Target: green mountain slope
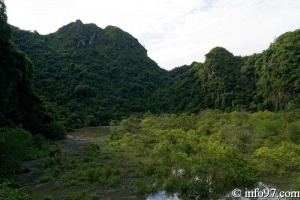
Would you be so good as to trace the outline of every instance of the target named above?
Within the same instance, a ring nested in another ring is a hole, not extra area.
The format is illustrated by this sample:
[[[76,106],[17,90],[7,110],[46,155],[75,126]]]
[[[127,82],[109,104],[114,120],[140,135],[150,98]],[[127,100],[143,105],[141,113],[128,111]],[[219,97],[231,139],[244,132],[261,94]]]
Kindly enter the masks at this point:
[[[162,83],[167,76],[167,72],[157,66],[157,64],[147,56],[147,51],[134,37],[118,28],[111,26],[102,29],[93,24],[83,24],[80,19],[61,28],[57,32],[47,35],[42,35],[21,30],[17,30],[13,41],[32,59],[36,66],[35,84],[41,94],[49,100],[59,106],[61,115],[65,117],[66,125],[75,127],[88,126],[93,126],[101,124],[108,124],[110,119],[119,119],[135,112],[145,112],[149,110],[155,109],[155,103],[150,100],[151,95]]]
[[[228,110],[240,108],[245,103],[240,96],[244,94],[241,88],[240,73],[240,66],[242,61],[242,57],[237,57],[222,47],[215,47],[206,55],[206,59],[204,63],[198,63],[194,62],[191,66],[184,66],[186,70],[176,76],[174,76],[167,87],[163,89],[167,95],[165,97],[168,102],[165,106],[171,105],[168,110],[170,112],[174,111],[177,112],[199,112],[200,110],[209,108],[214,109]],[[167,98],[171,96],[171,99]]]
[[[266,50],[261,53],[243,57],[235,56],[222,47],[215,47],[206,55],[206,59],[204,63],[194,63],[190,66],[184,66],[170,71],[169,74],[175,74],[168,82],[165,87],[159,89],[158,94],[165,94],[160,102],[158,107],[163,107],[166,112],[198,112],[203,109],[217,109],[230,111],[235,110],[245,110],[252,111],[265,110],[276,111],[299,108],[300,104],[300,92],[299,88],[300,74],[300,30],[295,31],[283,34]]]
[[[260,78],[258,79],[257,86],[258,97],[262,99],[262,103],[265,108],[277,111],[284,109],[288,107],[293,108],[299,106],[300,102],[300,29],[295,31],[286,33],[277,38],[273,44],[271,44],[269,49],[262,53],[261,58],[257,61],[260,65],[256,69],[258,74]]]
[[[14,41],[33,61],[36,66],[35,84],[39,92],[56,106],[68,127],[92,126],[102,124],[108,124],[111,119],[120,119],[134,113],[143,113],[149,111],[157,113],[164,112],[172,113],[193,112],[198,112],[203,109],[238,110],[246,110],[250,111],[267,110],[276,111],[299,108],[300,54],[300,30],[283,34],[265,51],[261,53],[243,57],[234,55],[223,47],[214,47],[206,56],[205,63],[195,63],[176,68],[170,71],[163,70],[147,56],[147,51],[134,37],[118,28],[111,26],[102,29],[93,24],[83,24],[80,19],[61,28],[57,32],[47,35],[40,35],[36,32],[23,31],[16,28]]]
[[[4,2],[0,0],[0,80],[0,128],[5,127],[13,127],[20,126],[30,131],[34,134],[42,134],[51,139],[64,138],[64,128],[55,120],[56,115],[52,108],[45,103],[36,93],[32,85],[33,73],[33,65],[26,55],[19,50],[12,42],[11,28],[7,23],[6,8]]]

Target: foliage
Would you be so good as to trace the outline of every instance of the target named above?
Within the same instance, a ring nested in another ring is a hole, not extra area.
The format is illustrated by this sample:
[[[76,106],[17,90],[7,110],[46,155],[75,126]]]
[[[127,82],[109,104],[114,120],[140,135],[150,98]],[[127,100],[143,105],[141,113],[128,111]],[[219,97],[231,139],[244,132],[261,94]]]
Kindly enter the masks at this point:
[[[28,132],[20,128],[1,128],[0,131],[0,177],[6,177],[14,173],[21,168],[21,162],[28,156],[29,152],[29,146],[31,143],[31,134]]]
[[[10,28],[7,23],[6,4],[5,6],[4,0],[0,0],[0,33],[1,37],[0,38],[0,42],[1,46],[10,39],[11,35],[11,31]]]
[[[8,25],[4,1],[0,0],[0,161],[0,178],[9,176],[16,172],[29,169],[20,165],[23,160],[44,157],[44,175],[38,178],[40,183],[54,183],[58,188],[78,185],[87,183],[103,187],[115,187],[126,180],[135,180],[137,193],[150,193],[162,189],[171,192],[179,192],[183,198],[206,198],[230,188],[243,186],[247,187],[268,176],[291,178],[294,189],[299,188],[300,154],[300,122],[299,107],[300,81],[299,77],[300,49],[300,30],[283,34],[274,41],[267,50],[261,53],[243,57],[235,56],[223,47],[214,47],[206,56],[205,62],[182,66],[166,72],[147,56],[147,51],[133,36],[117,27],[108,26],[104,29],[98,27],[94,24],[83,24],[80,19],[61,28],[56,32],[48,35],[41,35],[36,32],[23,31]],[[88,144],[81,155],[71,156],[60,149],[57,145],[50,149],[46,139],[63,139],[65,135],[65,126],[71,129],[86,126],[116,124],[121,119],[119,126],[115,126],[104,147],[97,144]],[[4,184],[0,190],[0,198],[11,199],[31,199],[29,196]],[[98,199],[83,192],[66,197],[66,199]],[[21,52],[14,43],[25,53]]]
[[[0,199],[18,200],[33,200],[33,198],[32,198],[27,194],[22,192],[17,189],[12,188],[8,186],[5,184],[0,184]]]
[[[299,191],[300,189],[300,173],[297,173],[296,176],[296,178],[294,182],[293,183],[293,189],[297,191]]]
[[[236,57],[225,49],[220,47],[215,47],[206,55],[206,59],[204,64],[199,69],[198,73],[204,93],[203,98],[208,102],[204,102],[206,108],[223,109],[223,110],[230,107],[235,108],[235,104],[242,105],[241,102],[234,102],[239,99],[236,98],[241,91],[239,91],[240,84],[239,83],[239,63],[242,58]]]
[[[250,114],[246,112],[223,112],[216,110],[209,110],[196,114],[182,114],[178,115],[172,114],[153,115],[147,114],[141,117],[133,116],[122,121],[118,127],[112,132],[107,144],[102,150],[107,151],[117,151],[125,153],[140,161],[141,165],[137,173],[138,177],[145,179],[151,179],[162,189],[172,192],[177,191],[185,198],[207,197],[237,187],[250,187],[258,181],[270,175],[280,177],[294,178],[300,169],[299,134],[296,128],[300,123],[300,117],[297,111],[293,112],[272,113],[267,111]],[[152,190],[153,185],[141,180],[139,190],[147,193]]]
[[[80,19],[61,28],[57,32],[47,35],[41,35],[15,28],[14,42],[31,58],[36,66],[35,84],[38,88],[39,93],[56,105],[60,115],[67,127],[78,128],[83,126],[108,125],[110,120],[119,120],[135,113],[143,113],[149,111],[153,113],[176,113],[191,112],[196,113],[204,109],[219,109],[224,111],[247,110],[252,112],[262,110],[278,111],[288,109],[292,110],[299,107],[299,41],[299,30],[281,35],[265,52],[243,57],[235,56],[223,47],[215,47],[207,55],[204,63],[194,62],[190,65],[178,67],[168,72],[160,68],[148,57],[145,48],[131,35],[114,26],[109,26],[104,29],[99,28],[94,24],[83,24]]]
[[[165,70],[159,68],[156,63],[149,58],[145,49],[134,37],[118,28],[111,26],[102,29],[93,24],[83,24],[80,19],[61,28],[55,33],[47,35],[40,35],[36,33],[15,29],[14,41],[33,61],[36,67],[35,85],[40,93],[57,106],[59,114],[63,118],[65,126],[76,128],[87,126],[108,125],[110,120],[114,119],[118,120],[129,115],[130,113],[143,112],[154,109],[156,105],[151,103],[150,95],[162,84],[163,80],[167,75]]]
[[[264,108],[276,111],[282,110],[288,107],[292,107],[297,108],[299,105],[300,79],[299,81],[300,67],[299,61],[300,57],[299,53],[300,47],[300,29],[295,31],[286,33],[277,38],[275,42],[270,45],[269,49],[262,53],[261,57],[260,66],[256,69],[259,77],[257,84],[258,90],[257,97],[261,100],[262,104],[262,108]]]
[[[1,96],[0,101],[0,127],[19,125],[35,134],[53,135],[52,139],[56,138],[56,132],[53,132],[49,126],[53,123],[55,123],[55,115],[53,111],[39,96],[37,96],[32,85],[33,73],[33,65],[26,55],[20,52],[11,41],[11,31],[10,27],[7,23],[7,20],[5,6],[3,0],[0,3],[0,31],[1,35],[0,46],[0,92]],[[61,138],[61,135],[57,136]]]
[[[235,56],[222,47],[215,47],[206,55],[206,59],[204,63],[193,63],[189,66],[182,66],[168,72],[171,79],[166,79],[164,85],[155,91],[153,98],[157,105],[157,110],[172,113],[192,112],[196,113],[204,109],[219,109],[227,111],[240,110],[246,110],[251,112],[268,110],[272,111],[291,110],[299,108],[299,77],[300,73],[299,68],[299,51],[300,45],[299,41],[300,33],[299,29],[293,32],[285,33],[275,40],[266,51],[261,53],[243,57]]]
[[[72,195],[68,195],[65,199],[66,200],[96,200],[100,199],[98,197],[94,195],[90,195],[84,192],[79,192],[81,193],[77,193]]]
[[[98,144],[91,143],[86,146],[84,153],[82,157],[74,157],[62,152],[58,145],[52,148],[49,152],[49,157],[44,158],[44,162],[45,170],[44,175],[39,178],[39,182],[44,183],[51,183],[55,182],[56,187],[59,188],[82,185],[82,181],[83,182],[87,181],[98,186],[108,187],[112,187],[118,185],[122,180],[124,175],[124,171],[120,168],[120,163],[122,159],[112,154],[108,154],[102,153]]]

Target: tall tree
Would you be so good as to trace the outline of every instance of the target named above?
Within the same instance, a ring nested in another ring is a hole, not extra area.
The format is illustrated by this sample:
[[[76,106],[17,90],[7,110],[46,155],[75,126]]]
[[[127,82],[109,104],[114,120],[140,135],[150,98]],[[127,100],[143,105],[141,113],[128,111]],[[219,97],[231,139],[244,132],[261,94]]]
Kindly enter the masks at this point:
[[[20,52],[11,41],[12,36],[10,27],[7,22],[6,7],[4,1],[0,0],[0,76],[0,127],[18,125],[23,127],[33,133],[39,133],[53,139],[63,137],[64,135],[63,127],[56,122],[50,111],[42,100],[36,95],[32,86],[33,70],[33,65],[24,53]]]
[[[0,0],[0,36],[1,34],[0,40],[1,44],[9,39],[10,39],[11,33],[11,31],[7,23],[7,19],[6,8],[4,1],[5,0]]]

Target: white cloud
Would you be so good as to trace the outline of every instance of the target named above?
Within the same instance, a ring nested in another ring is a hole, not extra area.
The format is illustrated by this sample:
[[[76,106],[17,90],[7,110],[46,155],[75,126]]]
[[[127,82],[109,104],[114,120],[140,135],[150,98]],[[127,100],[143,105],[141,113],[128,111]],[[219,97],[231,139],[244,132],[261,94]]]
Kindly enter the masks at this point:
[[[43,34],[56,31],[60,27],[80,18],[85,23],[94,23],[103,28],[109,25],[117,26],[137,37],[142,44],[146,46],[149,56],[158,63],[161,67],[169,69],[196,61],[204,61],[204,56],[211,48],[221,45],[236,55],[244,55],[258,53],[267,48],[274,38],[287,31],[292,31],[300,27],[300,0],[251,0],[247,1],[243,0],[133,0],[84,0],[6,0],[9,22],[23,29],[36,30]]]

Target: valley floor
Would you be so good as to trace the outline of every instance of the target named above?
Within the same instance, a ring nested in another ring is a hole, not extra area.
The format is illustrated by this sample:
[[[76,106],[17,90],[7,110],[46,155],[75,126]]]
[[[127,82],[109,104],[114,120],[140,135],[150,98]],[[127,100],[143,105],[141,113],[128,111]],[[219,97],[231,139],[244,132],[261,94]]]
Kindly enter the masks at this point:
[[[206,199],[223,198],[227,193],[235,188],[255,188],[261,181],[282,190],[300,190],[300,145],[300,115],[296,112],[277,113],[265,112],[252,113],[240,112],[225,113],[218,111],[206,111],[199,114],[189,114],[173,115],[163,114],[159,116],[147,115],[141,117],[133,116],[122,121],[119,126],[82,129],[68,134],[67,139],[52,145],[47,156],[43,159],[26,162],[29,173],[17,176],[21,182],[21,190],[27,192],[35,199],[64,199],[69,200],[88,199],[152,199],[149,195],[165,191],[171,194],[177,193],[181,199]]]

